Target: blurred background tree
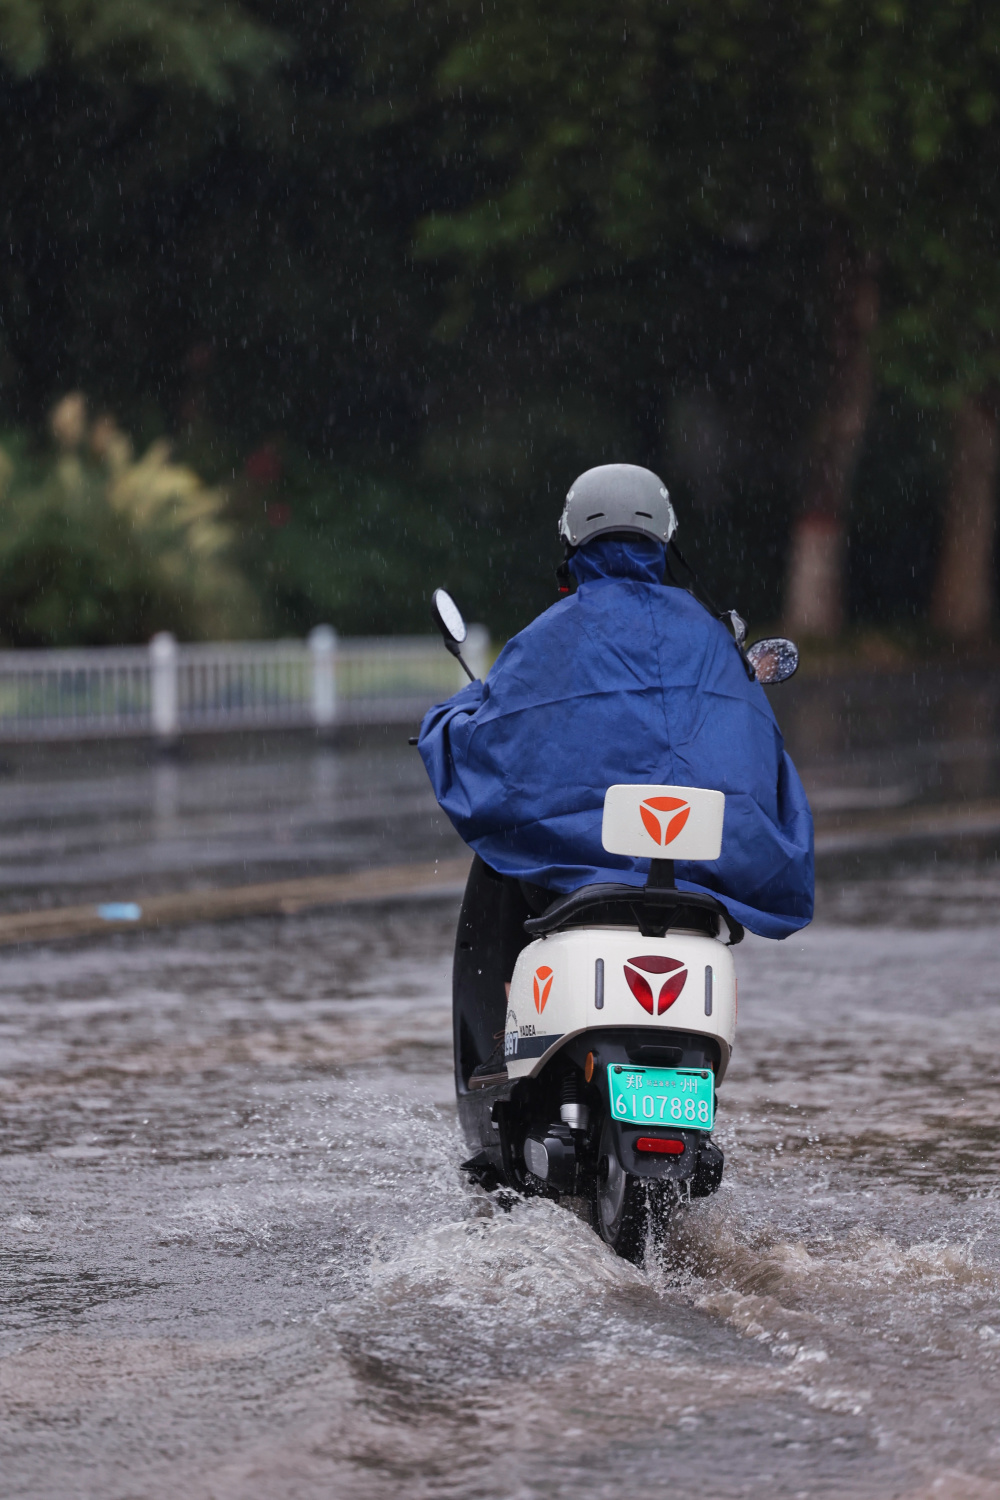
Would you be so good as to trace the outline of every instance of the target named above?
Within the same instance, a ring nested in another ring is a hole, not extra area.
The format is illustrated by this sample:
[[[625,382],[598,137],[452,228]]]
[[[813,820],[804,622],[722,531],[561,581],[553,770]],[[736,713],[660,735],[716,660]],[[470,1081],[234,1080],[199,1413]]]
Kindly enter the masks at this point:
[[[992,7],[960,0],[944,6],[921,0],[877,7],[839,0],[835,7],[820,4],[811,20],[811,44],[804,75],[810,137],[825,201],[848,229],[870,278],[868,329],[874,328],[875,270],[883,284],[885,309],[876,338],[877,369],[884,387],[904,393],[922,412],[944,415],[951,426],[951,466],[931,600],[931,620],[943,635],[970,641],[986,637],[992,623],[995,597],[996,382],[1000,364],[1000,265],[997,258],[997,124],[1000,111],[1000,18]]]
[[[551,601],[555,518],[568,482],[591,463],[624,458],[658,467],[676,492],[685,546],[711,585],[758,619],[830,637],[851,624],[900,625],[932,615],[939,632],[975,640],[990,630],[994,584],[996,226],[996,45],[988,6],[909,0],[873,11],[856,0],[815,0],[791,9],[756,0],[503,3],[382,0],[303,9],[281,0],[54,3],[8,0],[0,14],[0,101],[9,144],[0,166],[6,261],[0,276],[0,410],[17,468],[0,508],[6,533],[22,535],[10,498],[46,487],[15,476],[46,462],[45,418],[59,393],[79,388],[118,417],[144,450],[167,433],[185,467],[224,505],[226,576],[243,578],[240,606],[211,615],[191,600],[110,585],[94,613],[87,566],[59,573],[67,619],[101,618],[101,627],[46,626],[45,639],[136,639],[151,629],[301,631],[324,618],[346,631],[425,629],[428,588],[445,581],[500,635]],[[4,612],[7,639],[30,639],[31,588]],[[105,479],[83,486],[103,517],[110,504]]]
[[[146,640],[158,629],[168,628],[183,638],[214,638],[255,633],[260,627],[259,606],[237,563],[234,528],[228,518],[225,493],[207,486],[189,467],[171,461],[168,444],[158,439],[137,459],[129,439],[107,414],[90,423],[82,394],[70,393],[58,403],[49,417],[53,446],[49,453],[24,454],[17,439],[0,450],[0,634],[14,646],[94,645]]]

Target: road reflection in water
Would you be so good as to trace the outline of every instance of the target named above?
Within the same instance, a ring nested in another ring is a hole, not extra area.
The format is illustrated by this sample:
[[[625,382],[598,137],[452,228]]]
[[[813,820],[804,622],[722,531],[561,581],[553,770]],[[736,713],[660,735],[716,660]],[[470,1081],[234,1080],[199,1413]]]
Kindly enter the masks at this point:
[[[191,741],[176,759],[160,758],[144,744],[92,745],[58,753],[9,748],[0,781],[0,911],[93,901],[140,900],[153,894],[273,880],[460,854],[463,846],[434,802],[418,754],[405,744],[406,726],[392,726],[334,749],[303,737],[249,738],[232,743]]]

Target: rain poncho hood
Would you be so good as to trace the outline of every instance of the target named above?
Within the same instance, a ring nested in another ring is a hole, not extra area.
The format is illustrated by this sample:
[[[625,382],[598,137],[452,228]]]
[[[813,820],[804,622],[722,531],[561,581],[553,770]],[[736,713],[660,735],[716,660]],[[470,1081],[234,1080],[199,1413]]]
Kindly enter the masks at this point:
[[[730,633],[687,592],[663,584],[665,549],[653,540],[602,538],[583,546],[569,561],[578,592],[549,609],[506,645],[485,682],[473,682],[424,717],[418,745],[436,796],[461,837],[495,870],[563,893],[602,880],[644,885],[650,862],[609,855],[600,841],[606,788],[618,782],[715,788],[726,795],[721,858],[711,863],[676,862],[678,887],[715,893],[734,917],[755,933],[780,939],[808,924],[813,912],[813,829],[808,803],[762,687],[748,678]]]

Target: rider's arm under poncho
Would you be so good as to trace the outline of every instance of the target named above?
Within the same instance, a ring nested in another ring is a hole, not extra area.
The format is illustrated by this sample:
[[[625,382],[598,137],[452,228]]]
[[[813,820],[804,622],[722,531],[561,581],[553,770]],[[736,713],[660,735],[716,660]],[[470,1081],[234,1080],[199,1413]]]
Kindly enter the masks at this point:
[[[426,714],[418,745],[438,801],[463,839],[495,870],[563,893],[594,882],[645,883],[649,862],[607,854],[600,841],[604,794],[616,782],[716,788],[726,794],[722,855],[714,862],[676,862],[675,873],[679,888],[712,892],[751,932],[780,939],[808,924],[813,914],[813,827],[808,803],[762,687],[748,679],[731,636],[689,593],[662,584],[663,548],[647,540],[615,541],[605,538],[582,547],[569,563],[580,585],[576,594],[555,605],[507,644],[484,683],[475,682]]]

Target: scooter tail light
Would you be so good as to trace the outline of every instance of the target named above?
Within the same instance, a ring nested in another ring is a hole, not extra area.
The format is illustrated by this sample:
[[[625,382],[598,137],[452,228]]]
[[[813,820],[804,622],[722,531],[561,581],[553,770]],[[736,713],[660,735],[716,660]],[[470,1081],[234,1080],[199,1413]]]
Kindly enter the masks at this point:
[[[626,967],[624,972],[627,983],[633,995],[640,1004],[651,1016],[654,1012],[654,999],[652,990],[649,984],[642,974],[633,969]]]
[[[640,1152],[670,1155],[682,1155],[686,1147],[684,1141],[676,1138],[652,1137],[639,1137],[635,1143],[635,1149]]]

